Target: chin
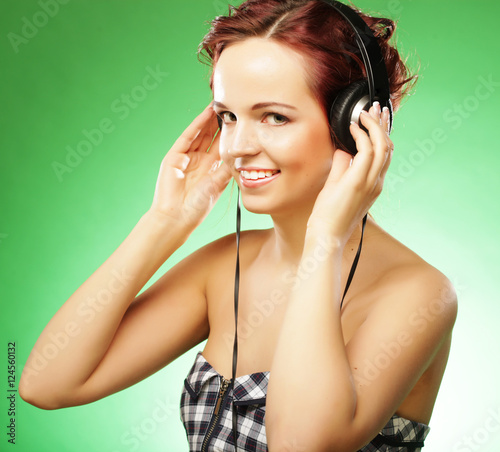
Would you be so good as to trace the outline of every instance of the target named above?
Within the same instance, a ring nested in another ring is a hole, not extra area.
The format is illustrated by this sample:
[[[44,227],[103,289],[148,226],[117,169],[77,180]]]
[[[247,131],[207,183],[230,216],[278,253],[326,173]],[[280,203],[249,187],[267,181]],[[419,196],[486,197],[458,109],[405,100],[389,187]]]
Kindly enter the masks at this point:
[[[242,205],[247,211],[252,213],[255,214],[262,214],[271,215],[273,212],[273,206],[268,205],[267,203],[257,202],[252,202],[246,201],[242,196]]]
[[[314,204],[315,199],[309,202],[308,202],[303,199],[292,199],[292,198],[277,200],[279,199],[265,199],[264,197],[246,196],[243,192],[241,196],[242,206],[248,211],[254,214],[264,214],[272,216],[291,216],[289,217],[296,216],[300,212],[306,212],[310,213]]]

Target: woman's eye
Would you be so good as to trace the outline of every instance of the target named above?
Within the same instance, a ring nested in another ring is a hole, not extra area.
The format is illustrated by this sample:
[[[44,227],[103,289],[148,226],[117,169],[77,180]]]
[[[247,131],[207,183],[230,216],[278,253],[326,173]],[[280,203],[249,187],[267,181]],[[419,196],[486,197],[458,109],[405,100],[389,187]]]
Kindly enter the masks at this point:
[[[269,119],[270,124],[275,125],[280,125],[284,124],[288,122],[288,118],[282,115],[274,113],[272,113],[267,115],[268,121]]]
[[[236,121],[236,117],[233,113],[226,111],[225,112],[221,112],[219,115],[222,119],[224,123],[228,123]]]
[[[288,118],[280,114],[274,113],[265,113],[266,122],[271,125],[282,125],[289,122]],[[233,113],[229,111],[224,111],[218,114],[219,118],[223,121],[224,124],[228,124],[233,123],[237,121],[237,117]]]

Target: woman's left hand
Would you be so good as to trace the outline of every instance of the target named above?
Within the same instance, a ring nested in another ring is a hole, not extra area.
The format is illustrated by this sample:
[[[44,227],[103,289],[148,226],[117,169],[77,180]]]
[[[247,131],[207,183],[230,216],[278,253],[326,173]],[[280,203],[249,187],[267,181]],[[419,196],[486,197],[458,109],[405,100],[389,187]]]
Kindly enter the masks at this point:
[[[382,113],[379,104],[375,103],[368,112],[363,111],[360,117],[360,122],[368,130],[368,134],[356,124],[352,123],[349,129],[356,143],[357,153],[354,157],[342,150],[338,149],[334,152],[332,167],[325,184],[318,196],[308,222],[308,230],[315,233],[328,234],[329,238],[338,241],[343,247],[356,227],[380,194],[382,190],[384,179],[392,157],[393,144],[389,136],[389,112],[386,108]]]

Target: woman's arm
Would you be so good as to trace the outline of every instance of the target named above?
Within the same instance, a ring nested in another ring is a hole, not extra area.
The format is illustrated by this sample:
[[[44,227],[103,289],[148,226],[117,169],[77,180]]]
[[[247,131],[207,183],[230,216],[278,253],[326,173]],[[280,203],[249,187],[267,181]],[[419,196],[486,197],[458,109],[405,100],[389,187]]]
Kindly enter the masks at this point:
[[[291,294],[271,369],[266,408],[266,429],[270,452],[285,451],[291,442],[311,452],[322,451],[355,452],[377,435],[411,390],[439,350],[449,338],[456,314],[456,298],[452,287],[443,275],[432,269],[400,268],[391,275],[387,285],[393,288],[372,310],[345,347],[340,316],[340,274],[343,249],[349,235],[379,194],[390,159],[386,149],[393,145],[382,136],[378,113],[371,109],[372,118],[366,115],[362,121],[369,131],[371,139],[355,126],[351,126],[359,151],[352,165],[334,161],[331,176],[319,196],[309,223],[301,264],[306,269],[314,268]],[[428,312],[433,303],[439,303],[441,312],[426,324],[425,331],[415,319],[422,312]],[[388,347],[400,350],[388,355]],[[379,365],[382,355],[390,358]]]
[[[302,261],[309,270],[313,258],[318,268],[301,281],[300,285],[290,297],[286,315],[273,362],[266,406],[266,428],[270,452],[289,450],[289,444],[295,444],[309,451],[355,452],[376,436],[401,404],[427,368],[434,357],[449,339],[456,314],[456,299],[453,288],[445,278],[434,270],[423,271],[417,266],[398,269],[391,277],[393,292],[378,303],[345,347],[343,338],[339,306],[340,302],[339,281],[331,279],[340,267],[341,253],[336,249],[327,254],[321,249],[321,260],[318,260],[310,237],[309,252],[305,250]],[[316,243],[319,248],[325,244],[323,240]]]
[[[208,212],[228,182],[230,173],[220,165],[218,153],[218,136],[210,148],[217,126],[216,118],[211,108],[207,108],[186,130],[176,142],[163,160],[152,206],[117,249],[76,291],[57,312],[42,332],[32,351],[24,368],[19,387],[21,398],[41,408],[50,409],[87,403],[122,389],[144,378],[168,363],[206,337],[208,329],[204,291],[205,271],[201,263],[208,252],[206,248],[177,265],[146,291],[136,298],[137,294],[156,271],[187,238]]]

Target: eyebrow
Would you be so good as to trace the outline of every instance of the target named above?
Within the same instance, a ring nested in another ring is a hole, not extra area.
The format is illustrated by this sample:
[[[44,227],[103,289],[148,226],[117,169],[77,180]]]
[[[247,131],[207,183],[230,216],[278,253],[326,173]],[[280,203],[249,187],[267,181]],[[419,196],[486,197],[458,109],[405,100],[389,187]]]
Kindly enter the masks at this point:
[[[252,111],[264,108],[275,106],[279,106],[295,110],[297,110],[297,108],[291,105],[283,103],[275,102],[262,102],[254,105],[253,105],[251,109]],[[214,100],[213,105],[218,107],[221,108],[229,108],[221,102],[215,101]]]

